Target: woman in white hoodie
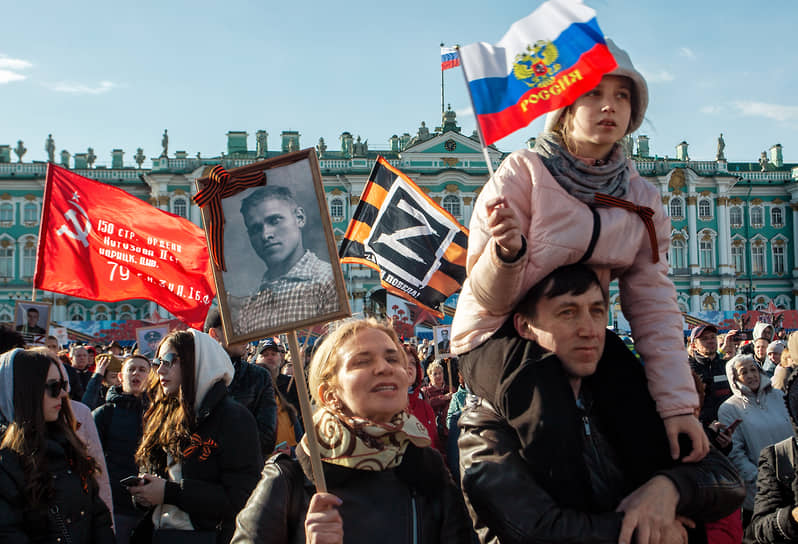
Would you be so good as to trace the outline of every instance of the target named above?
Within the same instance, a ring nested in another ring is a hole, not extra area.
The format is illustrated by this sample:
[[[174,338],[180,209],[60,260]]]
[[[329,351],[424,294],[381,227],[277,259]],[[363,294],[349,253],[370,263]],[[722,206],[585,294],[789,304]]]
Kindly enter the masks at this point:
[[[226,388],[232,380],[234,371],[230,358],[220,345],[207,334],[194,330],[172,332],[162,340],[152,364],[157,367],[158,383],[152,403],[144,417],[144,434],[135,456],[141,471],[140,484],[128,488],[137,503],[152,509],[151,513],[133,534],[132,542],[170,542],[181,537],[176,531],[195,531],[195,542],[227,543],[232,536],[236,514],[245,504],[259,477],[262,461],[256,424],[250,412],[227,395]]]
[[[746,498],[743,504],[743,523],[745,527],[752,515],[756,493],[757,465],[760,453],[763,448],[776,443],[792,435],[792,428],[782,392],[772,387],[770,379],[755,362],[751,355],[739,355],[728,361],[726,368],[727,376],[733,395],[721,405],[718,412],[718,421],[727,427],[740,420],[732,436],[732,449],[729,457],[739,472],[746,485]]]

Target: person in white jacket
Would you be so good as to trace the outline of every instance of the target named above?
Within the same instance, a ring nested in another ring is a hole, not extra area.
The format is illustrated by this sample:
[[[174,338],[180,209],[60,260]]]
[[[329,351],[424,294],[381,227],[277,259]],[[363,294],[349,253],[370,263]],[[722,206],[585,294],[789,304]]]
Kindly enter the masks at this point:
[[[747,527],[752,515],[756,493],[757,465],[761,450],[792,435],[793,431],[782,393],[771,385],[770,379],[755,362],[751,355],[738,355],[727,362],[726,371],[733,395],[719,407],[718,418],[721,424],[728,427],[740,420],[732,436],[732,449],[729,457],[739,472],[746,485],[746,496],[743,506],[743,525]]]

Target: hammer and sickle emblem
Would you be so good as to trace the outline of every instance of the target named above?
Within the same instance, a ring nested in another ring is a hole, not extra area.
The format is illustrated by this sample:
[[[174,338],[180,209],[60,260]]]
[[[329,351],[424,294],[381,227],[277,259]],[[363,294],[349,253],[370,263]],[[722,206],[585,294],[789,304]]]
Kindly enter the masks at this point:
[[[89,217],[85,210],[76,202],[73,200],[69,203],[76,208],[82,215],[85,219],[85,223],[82,223],[74,209],[68,210],[64,215],[66,219],[72,224],[74,231],[65,223],[55,233],[59,235],[66,235],[73,239],[78,240],[82,243],[84,247],[89,247],[88,236],[92,229]]]

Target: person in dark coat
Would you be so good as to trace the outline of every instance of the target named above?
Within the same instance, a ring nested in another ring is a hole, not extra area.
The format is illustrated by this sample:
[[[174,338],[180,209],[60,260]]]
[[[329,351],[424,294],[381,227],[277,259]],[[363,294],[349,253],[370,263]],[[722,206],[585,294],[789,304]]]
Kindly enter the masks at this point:
[[[109,388],[103,405],[93,411],[93,416],[103,448],[113,496],[115,529],[118,544],[125,544],[129,541],[130,533],[143,517],[143,513],[134,507],[128,490],[120,482],[123,478],[138,475],[138,467],[135,460],[135,452],[142,438],[142,418],[146,400],[144,393],[149,384],[150,376],[150,361],[141,355],[134,355],[124,359],[119,376],[122,386],[113,386]]]
[[[796,479],[796,461],[798,457],[798,384],[798,374],[793,373],[785,387],[785,401],[794,431],[793,435],[778,443],[763,448],[758,461],[757,488],[752,519],[747,531],[747,536],[759,543],[798,542],[798,479]],[[793,333],[789,338],[789,346],[798,352],[798,337]]]
[[[142,483],[128,488],[136,503],[151,510],[133,534],[131,542],[149,542],[154,531],[162,531],[164,541],[174,538],[165,531],[192,531],[205,532],[207,537],[215,537],[217,543],[226,544],[233,534],[235,516],[245,504],[256,483],[263,464],[255,420],[248,410],[228,396],[227,387],[233,376],[233,365],[221,345],[205,333],[191,329],[187,331],[173,331],[162,340],[152,365],[157,367],[159,381],[154,392],[153,402],[146,412],[143,437],[136,454]]]
[[[405,354],[394,330],[371,320],[356,320],[342,325],[329,335],[313,355],[310,370],[309,387],[319,408],[314,415],[314,432],[319,438],[323,470],[329,493],[314,493],[313,476],[309,467],[307,434],[297,448],[297,461],[281,455],[271,459],[264,468],[260,482],[236,521],[235,544],[267,542],[274,544],[302,542],[330,542],[399,544],[422,543],[471,544],[471,530],[461,495],[451,479],[439,453],[429,446],[429,438],[423,424],[407,412],[409,378]]]
[[[682,463],[672,459],[665,427],[648,390],[642,366],[618,336],[606,330],[608,300],[594,271],[585,265],[570,265],[558,269],[531,288],[507,323],[498,331],[494,345],[498,359],[506,361],[497,382],[482,381],[482,387],[496,391],[496,404],[483,399],[468,403],[459,420],[461,435],[459,439],[462,488],[481,542],[577,542],[588,543],[611,542],[649,542],[649,533],[654,541],[675,542],[689,537],[677,516],[685,516],[699,522],[716,520],[736,511],[745,496],[742,481],[727,458],[713,449],[698,463]],[[682,442],[680,450],[687,455],[693,447]]]
[[[247,408],[254,417],[257,425],[262,455],[266,458],[272,454],[276,443],[277,417],[277,405],[272,378],[269,372],[264,369],[253,364],[247,363],[243,357],[247,344],[227,345],[223,337],[221,317],[218,308],[211,308],[208,313],[204,325],[204,331],[221,344],[228,355],[234,367],[234,375],[232,381],[228,386],[228,392],[232,398]]]
[[[718,409],[723,402],[731,396],[732,390],[727,378],[725,369],[726,359],[718,352],[717,329],[714,325],[699,325],[692,330],[690,335],[691,355],[688,360],[692,369],[701,379],[704,385],[704,397],[702,401],[702,407],[699,419],[706,428],[716,422],[718,417]]]
[[[68,542],[75,544],[109,544],[115,542],[109,511],[100,497],[94,474],[97,465],[87,454],[86,448],[74,431],[74,422],[67,393],[66,377],[55,360],[45,351],[17,349],[0,355],[0,416],[10,424],[1,430],[3,439],[0,445],[0,542],[9,543],[43,542],[47,543]]]

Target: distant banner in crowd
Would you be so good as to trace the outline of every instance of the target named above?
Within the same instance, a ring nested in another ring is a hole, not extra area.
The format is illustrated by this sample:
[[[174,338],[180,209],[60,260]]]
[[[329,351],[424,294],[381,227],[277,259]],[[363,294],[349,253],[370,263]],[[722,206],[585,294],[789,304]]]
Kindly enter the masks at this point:
[[[504,37],[495,45],[479,42],[460,48],[460,59],[466,76],[475,114],[486,146],[524,127],[544,113],[567,106],[580,96],[597,85],[603,75],[613,70],[617,65],[605,42],[595,16],[595,11],[578,0],[548,0],[528,16],[514,23]]]
[[[439,317],[443,316],[439,309],[440,304],[460,289],[466,275],[465,270],[468,231],[428,196],[407,176],[392,166],[382,157],[378,157],[346,233],[339,252],[342,263],[362,264],[380,272],[381,283],[385,289],[425,308]]]
[[[50,163],[47,171],[34,286],[39,289],[95,300],[109,302],[131,299],[147,299],[155,302],[182,319],[191,326],[201,328],[208,309],[215,295],[215,290],[204,232],[190,221],[160,210],[118,188],[86,178]]]
[[[798,310],[781,310],[774,307],[763,310],[739,311],[707,311],[691,312],[689,315],[685,314],[685,331],[691,329],[699,324],[709,323],[717,326],[719,330],[724,331],[733,329],[752,330],[756,322],[764,322],[774,324],[779,328],[790,330],[798,329]]]

